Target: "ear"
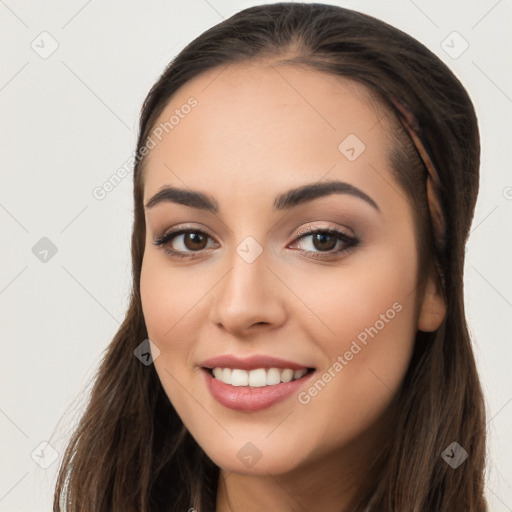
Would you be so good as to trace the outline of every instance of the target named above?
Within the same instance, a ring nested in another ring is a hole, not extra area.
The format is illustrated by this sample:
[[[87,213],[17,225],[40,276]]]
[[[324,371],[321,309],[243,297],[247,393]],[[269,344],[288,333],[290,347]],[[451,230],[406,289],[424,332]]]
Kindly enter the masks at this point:
[[[446,313],[446,305],[439,282],[439,281],[435,272],[431,272],[425,284],[418,320],[418,330],[429,332],[434,331],[439,328],[445,317]]]

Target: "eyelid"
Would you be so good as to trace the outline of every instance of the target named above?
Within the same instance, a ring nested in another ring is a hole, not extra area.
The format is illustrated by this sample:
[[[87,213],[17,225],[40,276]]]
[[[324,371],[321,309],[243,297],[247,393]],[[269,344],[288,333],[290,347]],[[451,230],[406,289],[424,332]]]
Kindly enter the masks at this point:
[[[326,251],[310,251],[303,249],[298,249],[298,251],[306,255],[310,258],[327,261],[338,258],[342,255],[356,248],[360,243],[360,239],[354,235],[349,235],[345,230],[338,226],[334,227],[308,226],[299,231],[294,238],[293,245],[297,244],[302,239],[315,234],[322,233],[327,233],[328,235],[336,237],[336,245],[341,241],[347,245],[343,248]]]
[[[346,228],[327,226],[314,226],[309,225],[296,232],[291,243],[295,244],[302,239],[308,236],[319,233],[327,233],[337,237],[337,241],[343,241],[349,245],[342,249],[326,251],[310,251],[302,249],[298,249],[299,252],[311,255],[315,259],[322,259],[327,260],[356,247],[361,242],[356,236],[346,233]],[[205,235],[216,243],[216,239],[204,229],[189,225],[178,225],[166,230],[160,235],[156,235],[153,240],[154,245],[163,247],[165,251],[169,253],[171,257],[191,260],[199,258],[208,249],[202,249],[198,251],[183,251],[165,247],[170,241],[183,234],[191,233],[199,233]]]
[[[178,236],[192,232],[195,233],[199,233],[205,235],[216,242],[215,238],[209,232],[202,228],[198,228],[193,226],[181,225],[164,230],[162,234],[153,236],[153,244],[157,246],[164,245],[173,240]],[[189,252],[193,255],[193,250]]]
[[[297,232],[295,233],[294,238],[295,240],[305,235],[306,235],[318,232],[331,232],[335,231],[336,232],[340,232],[348,238],[356,238],[352,231],[352,230],[338,225],[332,226],[323,226],[309,225],[302,228]],[[352,234],[346,232],[351,230]]]
[[[326,231],[333,230],[340,231],[348,237],[352,238],[356,238],[352,231],[352,230],[344,226],[342,227],[337,225],[333,226],[313,226],[309,225],[302,228],[294,234],[294,240],[295,240],[306,234],[311,234],[320,231]],[[198,229],[197,225],[191,225],[185,224],[183,225],[174,226],[163,231],[162,234],[154,236],[154,240],[161,239],[170,234],[180,234],[184,231],[191,231],[204,233],[214,240],[216,238],[208,232],[206,228],[200,227]],[[348,230],[353,233],[347,233]]]
[[[155,243],[156,241],[161,240],[172,234],[177,234],[175,235],[181,234],[184,232],[196,232],[203,233],[213,239],[216,238],[208,232],[206,228],[189,225],[185,224],[183,225],[173,226],[173,227],[166,229],[159,235],[154,235],[153,239]]]

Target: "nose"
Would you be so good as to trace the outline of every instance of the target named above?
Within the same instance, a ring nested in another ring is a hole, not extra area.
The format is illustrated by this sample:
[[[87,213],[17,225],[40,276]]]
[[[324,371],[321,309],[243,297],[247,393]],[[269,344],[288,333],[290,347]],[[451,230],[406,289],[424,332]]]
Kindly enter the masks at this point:
[[[260,330],[264,325],[268,329],[273,330],[278,328],[285,322],[287,313],[285,308],[286,290],[285,286],[268,265],[268,261],[263,251],[254,261],[250,262],[236,253],[232,260],[232,266],[222,279],[213,292],[213,306],[210,313],[210,321],[218,327],[237,337],[242,338],[249,336],[255,329]]]

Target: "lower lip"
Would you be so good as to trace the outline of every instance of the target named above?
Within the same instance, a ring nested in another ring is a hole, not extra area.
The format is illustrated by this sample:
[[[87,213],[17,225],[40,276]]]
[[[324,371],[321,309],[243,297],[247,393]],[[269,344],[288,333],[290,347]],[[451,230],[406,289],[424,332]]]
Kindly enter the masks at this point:
[[[300,379],[275,385],[260,387],[238,386],[233,386],[225,383],[213,377],[208,370],[203,369],[207,386],[215,399],[221,404],[231,409],[241,411],[252,412],[262,410],[286,399],[295,393],[296,394],[306,381],[308,381],[314,373],[314,371],[310,372]]]

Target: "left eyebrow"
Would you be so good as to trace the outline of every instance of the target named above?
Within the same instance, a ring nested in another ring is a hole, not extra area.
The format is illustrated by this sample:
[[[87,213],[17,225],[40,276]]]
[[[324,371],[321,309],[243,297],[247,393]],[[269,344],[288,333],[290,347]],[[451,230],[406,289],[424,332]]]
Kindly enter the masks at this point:
[[[290,190],[276,197],[272,210],[280,210],[289,209],[305,202],[311,201],[320,197],[327,196],[333,194],[348,194],[354,196],[363,200],[380,212],[380,209],[374,200],[360,189],[348,183],[338,180],[309,184]]]
[[[374,200],[364,192],[358,188],[348,183],[337,180],[327,182],[307,184],[287,191],[277,196],[274,201],[273,207],[273,211],[290,209],[300,204],[311,201],[315,199],[333,194],[348,194],[354,196],[363,200],[380,212],[380,209]],[[216,213],[220,210],[218,203],[212,196],[196,190],[176,188],[169,186],[165,186],[146,203],[145,208],[151,208],[161,203],[171,202]]]

